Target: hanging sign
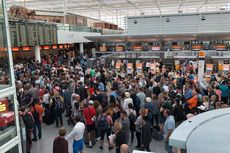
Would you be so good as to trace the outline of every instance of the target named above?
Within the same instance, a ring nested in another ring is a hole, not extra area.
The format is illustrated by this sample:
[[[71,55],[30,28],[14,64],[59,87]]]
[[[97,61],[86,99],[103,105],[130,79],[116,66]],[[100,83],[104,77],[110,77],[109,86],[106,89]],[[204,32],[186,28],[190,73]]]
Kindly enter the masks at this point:
[[[206,64],[206,74],[207,76],[211,75],[211,71],[213,71],[213,64]]]
[[[142,63],[136,63],[136,70],[137,74],[141,74],[142,72]]]
[[[132,63],[128,63],[127,66],[127,72],[128,74],[132,74],[133,72],[133,64]]]
[[[223,67],[223,71],[229,71],[230,67],[230,64],[224,64]]]

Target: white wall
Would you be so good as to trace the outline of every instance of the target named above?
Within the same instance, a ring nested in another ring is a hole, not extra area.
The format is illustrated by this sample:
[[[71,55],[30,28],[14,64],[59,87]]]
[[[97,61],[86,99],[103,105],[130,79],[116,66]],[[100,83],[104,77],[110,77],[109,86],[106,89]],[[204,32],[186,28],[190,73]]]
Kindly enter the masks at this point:
[[[80,43],[91,42],[91,41],[83,37],[86,36],[96,36],[101,35],[100,33],[84,32],[78,32],[68,31],[62,30],[58,30],[58,44],[73,43]]]
[[[216,13],[194,14],[184,14],[170,15],[154,16],[132,17],[128,17],[128,33],[131,34],[170,34],[191,33],[213,32],[230,32],[230,12],[225,12],[223,13]],[[203,16],[207,20],[201,20]],[[171,22],[166,22],[167,17],[170,21]]]

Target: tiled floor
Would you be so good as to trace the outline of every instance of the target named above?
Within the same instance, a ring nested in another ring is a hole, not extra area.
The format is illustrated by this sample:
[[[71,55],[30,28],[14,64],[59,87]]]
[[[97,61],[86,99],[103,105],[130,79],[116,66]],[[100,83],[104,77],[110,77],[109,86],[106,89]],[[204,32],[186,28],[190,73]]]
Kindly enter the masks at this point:
[[[47,125],[43,125],[42,130],[42,139],[36,142],[33,142],[31,153],[52,153],[53,141],[56,136],[58,136],[58,128],[55,127],[55,124],[48,126]],[[150,147],[151,151],[157,153],[166,153],[164,150],[164,142],[162,141],[155,141],[153,138]],[[108,148],[105,143],[104,150],[105,151],[101,151],[99,148],[99,142],[97,142],[97,143],[92,149],[84,148],[84,153],[102,153],[102,152],[106,153],[110,152],[111,153],[115,153],[115,150],[108,151]],[[66,122],[65,121],[64,126],[68,131],[66,132],[68,133],[71,131],[72,127],[73,126],[68,126]],[[72,141],[69,141],[69,153],[72,153]],[[132,150],[136,144],[135,142],[133,146],[129,145],[131,149],[130,153]]]

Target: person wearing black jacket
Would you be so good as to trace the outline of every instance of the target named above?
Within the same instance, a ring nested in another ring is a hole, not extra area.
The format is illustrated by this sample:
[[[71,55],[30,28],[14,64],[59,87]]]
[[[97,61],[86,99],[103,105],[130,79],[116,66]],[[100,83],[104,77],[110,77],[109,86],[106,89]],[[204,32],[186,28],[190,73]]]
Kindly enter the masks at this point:
[[[116,153],[120,153],[120,149],[122,145],[128,143],[124,140],[126,140],[126,135],[124,131],[122,129],[122,124],[118,121],[117,120],[114,124],[115,131],[116,135],[115,141],[116,149]]]
[[[149,146],[149,145],[151,142],[152,135],[151,134],[151,126],[149,122],[147,121],[147,117],[143,117],[143,123],[141,131],[141,150],[143,151],[147,150],[145,151],[151,152]]]

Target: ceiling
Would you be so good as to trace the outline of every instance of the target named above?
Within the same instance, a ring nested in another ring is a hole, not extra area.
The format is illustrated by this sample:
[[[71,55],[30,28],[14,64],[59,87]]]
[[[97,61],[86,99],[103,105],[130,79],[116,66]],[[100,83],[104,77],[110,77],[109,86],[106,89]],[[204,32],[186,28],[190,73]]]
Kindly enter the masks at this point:
[[[128,16],[147,15],[167,14],[182,13],[200,12],[219,11],[225,11],[230,10],[230,0],[6,0],[8,7],[13,4],[25,6],[28,8],[40,10],[63,11],[65,10],[64,7],[66,6],[66,11],[72,13],[80,14],[81,15],[99,19],[112,22],[124,27],[125,25],[124,17]]]

